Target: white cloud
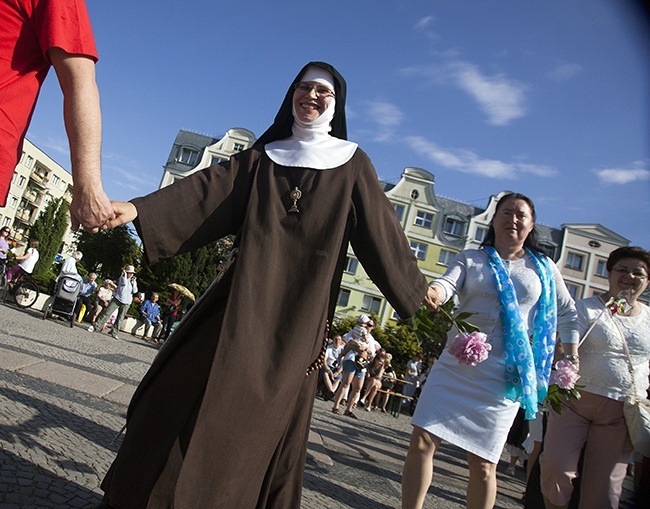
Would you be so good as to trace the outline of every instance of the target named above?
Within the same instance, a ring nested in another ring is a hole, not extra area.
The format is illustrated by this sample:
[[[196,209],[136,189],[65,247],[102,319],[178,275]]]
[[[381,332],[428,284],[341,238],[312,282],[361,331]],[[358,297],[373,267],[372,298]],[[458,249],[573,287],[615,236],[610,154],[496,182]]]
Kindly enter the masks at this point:
[[[493,125],[502,126],[507,125],[516,119],[524,116],[527,112],[525,99],[526,85],[515,80],[509,79],[502,74],[488,76],[482,73],[474,64],[453,58],[451,62],[440,65],[412,66],[400,69],[397,73],[409,77],[423,77],[438,85],[453,84],[465,92],[477,103],[479,107],[488,117],[488,122]]]
[[[404,117],[400,109],[394,104],[384,101],[376,101],[370,104],[368,112],[368,118],[375,124],[379,126],[373,137],[373,141],[378,142],[385,142],[395,137],[395,128],[400,125]]]
[[[422,30],[426,28],[431,25],[431,24],[434,20],[434,16],[428,16],[423,18],[422,18],[416,23],[415,28],[417,30]]]
[[[371,104],[369,112],[371,119],[383,126],[395,126],[399,125],[404,117],[403,114],[397,106],[391,103],[382,101],[378,101]]]
[[[622,185],[640,181],[646,181],[650,180],[650,170],[639,168],[625,169],[627,168],[607,168],[605,169],[597,170],[595,172],[602,183],[609,184]]]
[[[583,68],[581,65],[572,63],[566,63],[556,66],[555,68],[548,72],[546,76],[551,80],[560,82],[565,81],[571,78],[581,72]]]
[[[69,156],[70,153],[69,148],[69,144],[67,138],[58,138],[48,137],[44,143],[43,142],[43,147],[48,150],[61,154]]]
[[[507,125],[513,120],[524,116],[526,112],[524,95],[526,88],[522,83],[508,79],[502,75],[486,76],[474,65],[466,62],[457,61],[450,65],[450,71],[458,86],[470,95],[478,103],[481,110],[488,115],[489,123],[493,125]]]
[[[515,180],[526,174],[531,174],[542,177],[551,177],[557,174],[556,170],[547,166],[515,162],[510,163],[492,159],[486,159],[467,149],[446,149],[420,136],[414,136],[404,138],[411,148],[420,154],[425,156],[434,163],[443,167],[464,173],[474,174],[490,178]]]

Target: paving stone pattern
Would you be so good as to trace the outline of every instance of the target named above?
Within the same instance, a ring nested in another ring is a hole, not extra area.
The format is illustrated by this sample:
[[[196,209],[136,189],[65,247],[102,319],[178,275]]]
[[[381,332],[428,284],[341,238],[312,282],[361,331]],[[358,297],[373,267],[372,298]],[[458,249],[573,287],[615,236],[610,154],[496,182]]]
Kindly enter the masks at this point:
[[[104,334],[86,332],[87,324],[70,327],[67,322],[54,319],[42,320],[42,313],[0,304],[0,509],[53,508],[91,508],[102,500],[99,485],[118,449],[122,438],[117,436],[124,423],[128,401],[157,352],[157,347],[122,332],[118,341]],[[401,469],[407,449],[411,425],[408,416],[397,418],[378,412],[357,411],[358,420],[331,414],[331,403],[316,398],[304,480],[302,509],[366,508],[371,509],[399,508]],[[453,447],[443,446],[436,458],[436,474],[425,505],[427,509],[464,508],[467,475],[463,452]],[[524,486],[524,472],[520,469],[514,478],[503,474],[506,464],[502,461],[499,467],[498,508],[519,508]]]

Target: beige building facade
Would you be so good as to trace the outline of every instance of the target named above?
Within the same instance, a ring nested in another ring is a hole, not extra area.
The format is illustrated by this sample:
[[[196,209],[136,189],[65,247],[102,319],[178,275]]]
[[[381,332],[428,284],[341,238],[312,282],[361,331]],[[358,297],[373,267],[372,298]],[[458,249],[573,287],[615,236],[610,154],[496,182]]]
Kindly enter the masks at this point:
[[[0,226],[9,226],[11,230],[9,241],[14,244],[15,254],[23,254],[28,237],[29,230],[39,216],[51,200],[63,197],[70,204],[72,200],[72,175],[64,168],[31,142],[25,138],[22,155],[13,175],[6,206],[0,208]],[[64,236],[61,254],[65,256],[73,251],[76,241],[76,235],[70,228],[70,223]]]

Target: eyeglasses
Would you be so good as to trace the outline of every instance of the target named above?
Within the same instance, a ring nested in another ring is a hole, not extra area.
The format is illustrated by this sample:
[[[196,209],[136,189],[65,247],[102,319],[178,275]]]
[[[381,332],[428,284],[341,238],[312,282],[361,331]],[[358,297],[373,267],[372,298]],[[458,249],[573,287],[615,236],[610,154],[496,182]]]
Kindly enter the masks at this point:
[[[629,274],[638,279],[645,279],[649,276],[645,272],[638,270],[634,270],[623,268],[613,268],[612,271],[613,272],[620,276]]]
[[[319,97],[335,97],[335,93],[329,88],[321,84],[313,84],[306,82],[299,82],[294,85],[295,90],[299,91],[304,94],[310,93],[313,89]]]

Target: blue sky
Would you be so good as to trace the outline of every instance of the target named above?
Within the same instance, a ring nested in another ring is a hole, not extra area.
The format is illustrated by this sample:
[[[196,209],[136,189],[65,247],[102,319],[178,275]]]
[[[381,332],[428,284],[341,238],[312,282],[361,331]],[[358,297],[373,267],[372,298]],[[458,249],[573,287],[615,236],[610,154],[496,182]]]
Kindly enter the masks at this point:
[[[436,176],[436,193],[484,208],[490,195],[505,189],[526,193],[536,202],[539,222],[556,227],[566,223],[599,223],[646,248],[650,248],[650,159],[648,151],[649,44],[638,15],[625,0],[549,0],[541,3],[512,0],[329,0],[325,2],[251,1],[228,3],[200,0],[141,2],[87,0],[100,56],[97,68],[104,120],[103,179],[110,198],[124,200],[156,190],[177,130],[186,129],[218,137],[232,127],[245,127],[259,136],[270,124],[292,78],[311,59],[333,63],[348,81],[348,135],[370,155],[381,179],[396,182],[406,166],[422,167]],[[65,167],[69,167],[58,85],[52,72],[41,96],[27,137]]]

